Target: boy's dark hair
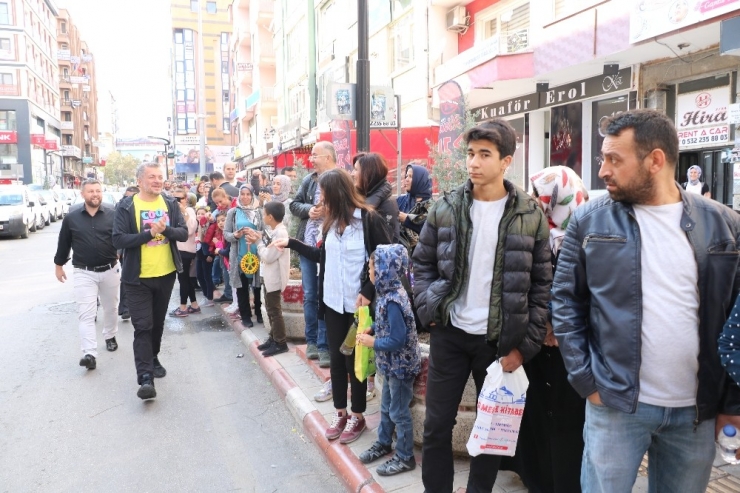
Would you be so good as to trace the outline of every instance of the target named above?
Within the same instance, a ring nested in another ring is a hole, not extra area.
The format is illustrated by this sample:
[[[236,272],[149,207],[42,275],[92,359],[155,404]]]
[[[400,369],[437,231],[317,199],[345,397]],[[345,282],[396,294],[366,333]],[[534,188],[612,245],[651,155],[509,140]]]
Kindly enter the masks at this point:
[[[211,181],[216,180],[223,180],[225,179],[224,175],[220,172],[217,171],[210,174],[209,177]]]
[[[636,109],[617,114],[605,120],[600,129],[603,135],[618,136],[625,130],[633,129],[633,136],[634,148],[640,161],[655,149],[659,149],[663,151],[669,164],[675,168],[679,157],[679,143],[676,129],[671,119],[662,113],[654,110],[642,109]]]
[[[516,132],[513,128],[507,121],[500,118],[494,118],[475,127],[469,130],[464,134],[463,138],[466,143],[476,140],[485,140],[490,142],[495,145],[499,153],[499,158],[503,159],[508,156],[513,156],[516,150]]]
[[[281,170],[281,174],[284,175],[288,172],[291,172],[295,170],[294,167],[290,166],[286,167]]]
[[[222,217],[225,219],[227,216],[227,211],[220,211],[217,215],[216,213],[215,219],[217,220]]]
[[[284,204],[278,201],[269,201],[264,206],[264,213],[271,215],[279,224],[283,221],[285,214],[285,208]]]
[[[207,175],[202,175],[199,181],[205,182],[209,182],[210,180],[209,176]]]

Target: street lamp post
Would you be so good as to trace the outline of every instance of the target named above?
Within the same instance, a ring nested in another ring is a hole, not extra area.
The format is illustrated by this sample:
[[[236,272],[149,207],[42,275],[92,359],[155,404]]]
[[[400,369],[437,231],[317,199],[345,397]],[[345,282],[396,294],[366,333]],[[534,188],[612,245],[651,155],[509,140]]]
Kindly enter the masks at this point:
[[[369,30],[368,25],[368,7],[367,0],[358,0],[358,52],[356,65],[357,75],[356,98],[357,112],[356,110],[357,128],[357,152],[369,152],[370,132],[370,62],[368,56],[368,34]]]
[[[148,136],[149,139],[164,141],[164,151],[165,173],[165,180],[169,180],[168,171],[168,147],[171,141],[165,138],[153,136]]]

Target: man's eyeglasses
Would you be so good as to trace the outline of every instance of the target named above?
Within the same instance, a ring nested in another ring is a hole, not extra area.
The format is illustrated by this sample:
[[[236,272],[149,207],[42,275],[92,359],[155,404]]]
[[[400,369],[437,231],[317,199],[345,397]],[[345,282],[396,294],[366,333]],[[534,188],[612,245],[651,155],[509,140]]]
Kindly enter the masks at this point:
[[[310,160],[315,160],[319,158],[326,157],[329,155],[319,155],[311,154],[309,157]]]

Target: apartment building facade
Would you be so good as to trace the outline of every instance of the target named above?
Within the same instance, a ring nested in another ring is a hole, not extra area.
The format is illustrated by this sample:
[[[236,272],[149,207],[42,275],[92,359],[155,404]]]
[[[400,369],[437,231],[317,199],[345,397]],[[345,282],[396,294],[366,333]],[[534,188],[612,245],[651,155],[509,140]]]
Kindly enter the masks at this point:
[[[627,109],[646,107],[660,110],[675,119],[682,145],[676,179],[684,182],[688,166],[701,164],[715,199],[730,206],[733,200],[733,155],[734,127],[724,120],[717,124],[686,121],[686,114],[724,115],[727,105],[737,101],[738,57],[720,55],[720,23],[740,15],[740,6],[726,2],[669,2],[661,0],[631,3],[617,1],[573,0],[550,0],[539,2],[524,0],[484,0],[464,1],[432,0],[430,21],[439,35],[439,49],[432,49],[432,86],[435,108],[442,104],[439,89],[446,81],[456,81],[479,122],[496,116],[508,119],[519,133],[519,145],[508,177],[526,189],[530,175],[549,165],[568,165],[578,172],[592,191],[605,188],[598,175],[602,137],[598,127],[604,118]],[[675,9],[677,3],[687,8]]]
[[[98,115],[97,108],[98,98],[94,55],[82,37],[69,12],[65,9],[60,9],[57,18],[57,39],[58,45],[57,58],[59,74],[58,80],[60,97],[60,123],[61,135],[60,154],[63,160],[63,184],[69,188],[78,186],[83,179],[90,177],[98,178],[97,167],[101,166],[98,136]]]
[[[232,89],[234,94],[230,119],[235,140],[234,159],[240,163],[240,167],[247,169],[271,165],[271,150],[275,147],[278,122],[278,101],[280,97],[276,90],[276,52],[274,46],[275,11],[280,3],[270,0],[235,0],[231,3],[230,12],[232,23],[232,44],[231,48],[233,79]]]
[[[21,180],[27,184],[31,183],[52,185],[61,182],[62,171],[60,158],[57,153],[59,148],[60,128],[56,30],[57,7],[52,0],[2,0],[0,4],[0,183]]]
[[[233,144],[229,116],[231,105],[231,75],[229,53],[232,27],[228,12],[230,0],[172,0],[170,5],[173,34],[172,43],[172,87],[173,103],[171,140],[174,144],[175,162],[170,174],[191,177],[199,173],[200,116],[204,119],[207,172],[219,167],[229,158]],[[200,10],[202,33],[198,31],[198,20]],[[203,65],[201,68],[199,54],[202,47]]]

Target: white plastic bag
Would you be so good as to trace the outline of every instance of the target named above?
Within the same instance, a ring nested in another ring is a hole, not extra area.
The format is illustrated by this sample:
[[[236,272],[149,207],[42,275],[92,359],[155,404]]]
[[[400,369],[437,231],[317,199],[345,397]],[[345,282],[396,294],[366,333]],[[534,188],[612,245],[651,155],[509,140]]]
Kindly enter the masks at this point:
[[[481,454],[514,456],[526,399],[526,393],[529,383],[524,370],[521,366],[513,372],[505,373],[497,360],[488,367],[485,381],[478,399],[476,420],[467,443],[467,451],[472,457]]]

